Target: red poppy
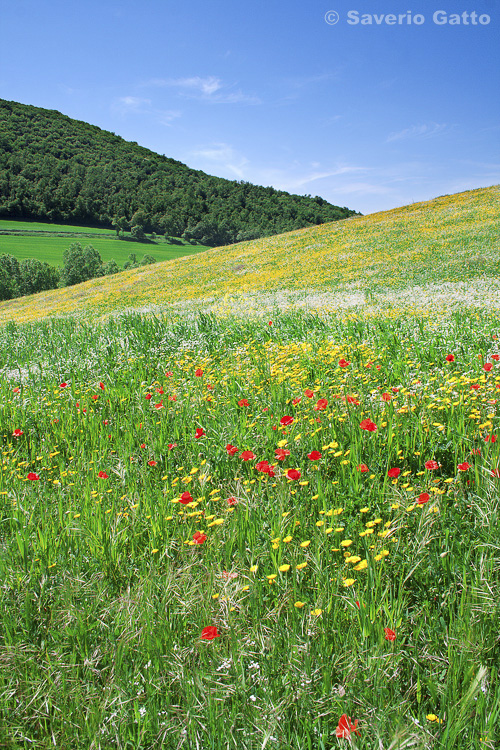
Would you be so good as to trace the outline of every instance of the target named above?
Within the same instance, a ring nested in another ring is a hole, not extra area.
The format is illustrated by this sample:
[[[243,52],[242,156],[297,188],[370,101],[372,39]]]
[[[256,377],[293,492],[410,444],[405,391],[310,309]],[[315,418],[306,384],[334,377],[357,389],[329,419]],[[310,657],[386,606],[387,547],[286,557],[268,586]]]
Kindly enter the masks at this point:
[[[206,541],[207,537],[206,535],[201,533],[198,530],[193,536],[194,543],[200,545],[202,544]]]
[[[396,639],[396,635],[395,631],[391,630],[391,629],[386,627],[384,630],[385,639],[390,641],[394,641]]]
[[[299,397],[292,400],[292,404],[295,405],[299,404],[301,402],[301,398]]]
[[[288,469],[286,477],[292,480],[296,480],[300,479],[301,475],[301,474],[298,470],[294,469]]]
[[[171,443],[168,444],[168,449],[171,450],[175,447],[177,447],[177,444]]]
[[[377,430],[377,427],[375,423],[370,419],[363,419],[360,424],[360,428],[367,431],[373,432]]]
[[[13,431],[12,435],[18,437],[24,434],[22,430],[18,428],[17,428]]]
[[[14,393],[20,393],[20,389],[19,387],[15,387],[13,390]]]
[[[163,403],[161,400],[158,404],[155,404],[155,408],[158,410],[164,408]]]
[[[427,493],[421,493],[419,496],[418,500],[418,504],[421,505],[426,504],[430,499],[430,495]]]
[[[149,466],[156,466],[157,464],[158,463],[154,460],[151,460],[147,462]]]
[[[177,399],[176,395],[169,395],[168,398],[170,401],[175,402],[177,401]]]
[[[446,357],[446,361],[449,362],[454,362],[455,360],[455,356],[452,354],[448,354]]]
[[[203,428],[197,428],[195,434],[195,439],[199,439],[200,438],[206,434]]]
[[[321,410],[325,410],[328,404],[328,400],[324,398],[320,399],[319,399],[315,406],[312,408],[317,411]]]
[[[392,478],[396,478],[400,475],[401,471],[400,469],[396,467],[397,468],[392,468],[388,470],[387,475],[388,477]]]
[[[100,478],[109,478],[109,477],[106,472],[102,471],[99,471],[98,476]]]
[[[500,476],[500,469],[496,468],[498,469],[493,469],[491,472],[491,476],[497,478],[499,478]]]
[[[348,395],[346,401],[347,399],[347,403],[355,405],[360,405],[360,404],[359,400],[355,397],[351,395]]]
[[[257,471],[264,473],[267,473],[270,469],[269,463],[266,461],[262,461],[257,463],[255,467]]]
[[[249,405],[249,403],[247,399],[240,399],[242,400],[238,401],[238,406],[243,407],[248,407]]]
[[[40,476],[37,474],[33,472],[29,472],[27,476],[27,479],[33,481],[40,480]]]
[[[201,639],[208,640],[212,640],[216,638],[216,637],[220,637],[220,635],[217,631],[217,628],[214,626],[208,626],[204,628],[203,629],[201,633]]]
[[[354,724],[351,722],[351,718],[344,714],[340,718],[338,725],[336,729],[336,737],[341,738],[350,739],[351,733],[353,733],[360,736],[360,733],[357,729],[358,720],[355,721]]]
[[[305,394],[308,398],[312,398],[314,396],[314,392],[312,390],[308,389],[307,388],[304,392]]]
[[[487,372],[491,371],[493,367],[492,363],[485,363],[483,367],[483,370]]]
[[[228,455],[233,456],[240,451],[239,450],[237,447],[230,444],[227,444],[226,446],[226,450],[228,454]]]
[[[180,501],[181,504],[186,505],[193,501],[193,499],[188,490],[181,494]]]
[[[97,395],[92,395],[91,397],[94,401],[98,400],[99,396]]]
[[[492,354],[491,357],[494,361],[500,361],[500,355],[498,354]]]
[[[203,375],[203,370],[199,368],[197,370],[196,368],[195,375],[197,377],[202,377]]]
[[[146,393],[145,399],[148,400],[148,401],[152,399],[152,394],[148,393],[147,395]]]
[[[369,471],[369,469],[367,465],[362,463],[357,466],[357,470],[362,473],[365,473]]]
[[[66,388],[68,385],[68,383],[66,382],[64,382],[59,385],[60,388]]]
[[[494,443],[497,441],[497,436],[496,434],[494,435],[487,435],[485,438],[485,442],[489,442]]]
[[[104,384],[103,382],[99,382],[99,386],[103,391],[105,388]]]
[[[145,443],[142,443],[140,446],[141,449],[145,449],[146,447]]]
[[[472,384],[471,387],[472,390],[479,390],[481,386],[478,384]]]
[[[350,364],[351,363],[343,358],[341,358],[338,363],[341,368],[344,368],[349,366]]]
[[[385,392],[383,392],[381,397],[384,402],[389,402],[392,400],[392,396],[389,393]]]
[[[466,471],[470,468],[472,468],[472,467],[468,462],[464,462],[460,464],[457,467],[459,471]]]
[[[293,417],[289,415],[284,415],[280,420],[280,424],[285,426],[290,425],[293,423],[294,419]]]
[[[157,387],[156,392],[161,395],[162,394],[164,394],[164,389],[162,388],[158,388]]]
[[[275,454],[276,458],[280,461],[284,461],[286,457],[290,455],[290,451],[286,449],[280,448],[275,450]]]
[[[256,458],[255,454],[251,451],[243,451],[241,454],[241,458],[243,461],[247,461],[252,460]]]
[[[312,451],[312,452],[308,454],[308,458],[313,461],[319,460],[322,456],[321,452],[317,451]]]
[[[226,503],[230,506],[236,505],[238,502],[238,500],[234,497],[228,497]]]
[[[435,470],[439,468],[439,467],[438,463],[434,460],[429,460],[425,462],[425,468],[428,470]]]
[[[272,320],[271,322],[270,320],[268,323],[269,326],[272,326],[273,324]]]
[[[165,373],[165,377],[167,377],[167,378],[172,376],[173,374],[173,372],[171,371],[166,371]]]

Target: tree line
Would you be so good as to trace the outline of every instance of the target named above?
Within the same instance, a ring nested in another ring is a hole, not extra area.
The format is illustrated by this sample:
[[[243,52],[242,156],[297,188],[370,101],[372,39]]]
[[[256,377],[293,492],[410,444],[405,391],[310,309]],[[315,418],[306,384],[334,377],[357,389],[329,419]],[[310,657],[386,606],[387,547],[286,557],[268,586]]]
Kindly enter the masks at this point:
[[[118,265],[114,259],[104,263],[98,251],[90,245],[83,247],[76,241],[63,253],[63,266],[59,268],[32,258],[20,261],[12,255],[6,254],[0,255],[0,300],[7,300],[65,286],[71,286],[95,278],[114,274],[127,269],[151,264],[156,262],[155,258],[147,254],[139,262],[135,253],[130,254],[122,269]]]
[[[129,227],[135,237],[143,232],[180,237],[210,246],[218,246],[275,234],[345,218],[357,212],[336,206],[319,197],[293,195],[267,187],[259,187],[244,181],[232,181],[211,176],[190,168],[178,161],[156,153],[85,122],[74,120],[58,112],[0,99],[0,216],[102,227],[115,227],[118,233]]]

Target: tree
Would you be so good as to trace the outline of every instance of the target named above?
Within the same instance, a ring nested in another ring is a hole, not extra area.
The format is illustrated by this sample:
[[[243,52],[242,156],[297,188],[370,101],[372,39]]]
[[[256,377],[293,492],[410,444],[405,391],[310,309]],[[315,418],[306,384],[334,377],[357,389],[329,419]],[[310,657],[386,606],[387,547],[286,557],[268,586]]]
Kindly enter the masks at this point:
[[[36,259],[30,258],[23,260],[20,264],[20,273],[21,277],[20,286],[20,295],[24,296],[34,294],[38,292],[57,288],[60,276],[58,269]]]
[[[133,268],[137,268],[139,264],[138,265],[137,257],[135,253],[131,253],[130,255],[129,253],[128,259],[124,264],[124,270],[130,269]]]
[[[116,231],[118,237],[120,236],[120,232],[124,232],[129,229],[130,226],[128,221],[124,215],[118,218],[114,217],[113,221],[113,225]]]
[[[4,271],[8,282],[5,288],[12,289],[11,297],[4,297],[4,299],[10,299],[19,296],[20,293],[21,279],[20,269],[18,260],[14,256],[7,254],[0,255],[0,266]]]
[[[144,240],[146,237],[143,226],[139,224],[137,224],[131,227],[131,234],[133,238],[140,241],[140,240]]]
[[[142,266],[156,263],[156,259],[152,256],[148,254],[145,254],[140,262],[141,267]]]
[[[112,275],[120,272],[121,270],[120,268],[114,259],[110,259],[107,263],[104,264],[104,275]]]
[[[101,257],[98,251],[90,245],[83,248],[80,243],[76,242],[71,245],[64,253],[63,257],[64,263],[61,275],[61,280],[64,286],[68,286],[76,284],[104,275],[104,269]]]
[[[16,296],[15,290],[13,285],[12,280],[5,269],[0,265],[0,300],[7,300],[11,299]]]

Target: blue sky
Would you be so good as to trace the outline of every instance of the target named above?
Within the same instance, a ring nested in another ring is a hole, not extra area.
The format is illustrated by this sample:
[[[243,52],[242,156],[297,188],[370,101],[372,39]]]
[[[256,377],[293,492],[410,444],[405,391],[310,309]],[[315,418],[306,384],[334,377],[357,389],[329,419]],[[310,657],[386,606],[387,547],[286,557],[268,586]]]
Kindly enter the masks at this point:
[[[413,0],[403,5],[400,0],[252,0],[184,0],[115,0],[0,0],[0,98],[52,109],[93,124],[208,173],[303,194],[320,195],[333,203],[367,213],[500,182],[500,44],[500,3],[495,0],[435,0]]]

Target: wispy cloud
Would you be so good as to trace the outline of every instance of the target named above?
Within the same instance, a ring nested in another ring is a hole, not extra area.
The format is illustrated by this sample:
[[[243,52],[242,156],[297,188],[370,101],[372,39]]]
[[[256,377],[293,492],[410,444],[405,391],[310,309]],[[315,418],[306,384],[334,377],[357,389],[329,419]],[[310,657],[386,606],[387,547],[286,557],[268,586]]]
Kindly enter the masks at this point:
[[[184,90],[198,92],[206,96],[210,96],[222,88],[221,80],[213,76],[210,76],[203,78],[199,76],[185,78],[173,79],[167,82],[167,85],[177,87]]]
[[[291,179],[288,183],[286,189],[289,190],[301,188],[315,181],[348,174],[357,174],[369,171],[368,167],[343,166],[330,170],[325,170],[309,172],[299,177]],[[315,163],[315,167],[320,165]]]
[[[112,108],[122,114],[126,114],[132,112],[144,112],[151,104],[151,100],[149,99],[132,96],[125,96],[117,98],[112,104]]]
[[[242,154],[228,144],[224,143],[215,143],[208,146],[202,147],[192,152],[191,156],[197,160],[201,159],[215,166],[220,170],[221,168],[230,174],[235,175],[239,180],[244,178],[245,169],[249,164],[249,160]]]
[[[152,117],[156,120],[165,125],[170,125],[173,121],[181,116],[182,112],[178,110],[169,110],[154,108],[150,99],[132,96],[125,96],[114,100],[111,105],[112,111],[123,117],[130,115],[142,114],[148,115]]]
[[[403,140],[417,138],[428,138],[433,137],[442,133],[450,127],[446,124],[431,123],[427,124],[415,125],[397,132],[390,133],[385,142],[391,142],[399,140]]]
[[[180,96],[186,98],[192,98],[216,104],[260,104],[261,100],[257,96],[244,93],[241,89],[235,89],[234,84],[226,84],[219,78],[215,76],[193,76],[170,79],[158,78],[149,79],[142,84],[142,88],[159,87],[167,87],[177,89]]]

